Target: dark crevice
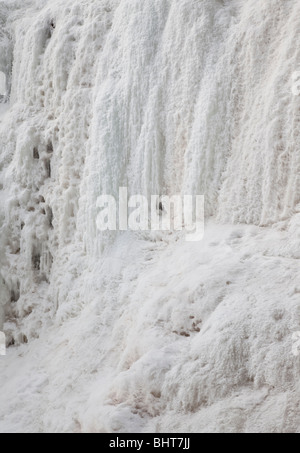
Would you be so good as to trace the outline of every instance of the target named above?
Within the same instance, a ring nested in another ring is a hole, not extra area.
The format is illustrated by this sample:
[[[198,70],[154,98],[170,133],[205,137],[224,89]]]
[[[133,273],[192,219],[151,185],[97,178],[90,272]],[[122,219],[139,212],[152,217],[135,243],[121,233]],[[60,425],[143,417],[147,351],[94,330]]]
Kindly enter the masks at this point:
[[[15,303],[18,302],[18,301],[20,297],[20,289],[18,288],[16,288],[11,290],[11,295],[10,299],[11,303]]]
[[[41,257],[40,253],[36,250],[33,250],[32,255],[32,266],[34,270],[40,271],[41,261]]]
[[[51,178],[51,164],[50,159],[45,159],[44,164],[47,178]]]
[[[33,158],[38,160],[40,158],[38,149],[39,148],[35,147],[33,149]]]
[[[49,141],[47,145],[47,152],[48,154],[52,154],[54,150],[53,147],[53,145],[51,141]]]
[[[11,347],[15,345],[15,340],[13,337],[8,341],[7,342],[7,348]]]
[[[20,334],[19,337],[19,342],[22,344],[26,344],[28,343],[28,339],[26,335],[24,334]]]
[[[49,224],[50,228],[53,229],[53,212],[51,207],[47,206],[46,210]]]

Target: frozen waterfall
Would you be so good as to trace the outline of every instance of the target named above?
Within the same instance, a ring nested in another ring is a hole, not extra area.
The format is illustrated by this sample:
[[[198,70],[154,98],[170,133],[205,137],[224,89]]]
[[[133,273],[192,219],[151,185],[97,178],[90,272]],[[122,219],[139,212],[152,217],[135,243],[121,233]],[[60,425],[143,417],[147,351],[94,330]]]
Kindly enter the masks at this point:
[[[300,330],[300,232],[300,1],[294,0],[0,0],[0,114],[0,328],[6,335],[8,356],[0,358],[0,432],[300,432],[300,361],[292,352],[293,334]],[[176,233],[132,233],[100,234],[96,225],[98,196],[105,193],[117,196],[120,187],[128,187],[129,194],[205,195],[207,224],[203,242],[189,245]]]

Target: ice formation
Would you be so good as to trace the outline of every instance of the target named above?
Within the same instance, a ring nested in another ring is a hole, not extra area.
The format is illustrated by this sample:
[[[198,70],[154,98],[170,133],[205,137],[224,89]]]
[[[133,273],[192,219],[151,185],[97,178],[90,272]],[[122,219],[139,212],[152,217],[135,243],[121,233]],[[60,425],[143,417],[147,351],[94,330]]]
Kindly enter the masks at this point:
[[[25,0],[0,0],[0,70],[5,76],[7,94],[0,99],[0,329],[7,333],[7,357],[0,357],[0,432],[148,432],[300,432],[300,355],[293,353],[293,334],[300,330],[299,228],[300,216],[300,98],[295,91],[295,72],[299,70],[300,0]],[[187,244],[180,234],[100,234],[96,227],[97,199],[102,193],[117,194],[120,187],[128,187],[130,194],[206,194],[207,231],[202,243]]]

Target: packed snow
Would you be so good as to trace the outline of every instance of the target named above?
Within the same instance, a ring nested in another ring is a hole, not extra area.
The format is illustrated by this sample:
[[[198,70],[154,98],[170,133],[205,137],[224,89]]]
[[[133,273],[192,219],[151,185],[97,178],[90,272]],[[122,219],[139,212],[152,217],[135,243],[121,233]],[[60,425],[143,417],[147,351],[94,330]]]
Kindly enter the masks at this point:
[[[100,432],[229,432],[236,433],[267,432],[277,433],[300,432],[300,348],[294,343],[300,329],[300,97],[297,93],[295,73],[300,70],[300,0],[0,0],[0,72],[5,75],[6,95],[0,95],[0,329],[6,334],[7,356],[0,356],[0,433],[9,432]],[[97,198],[105,193],[117,196],[120,187],[128,187],[129,193],[146,195],[205,194],[207,219],[203,242],[188,243],[182,232],[100,232],[97,228]]]

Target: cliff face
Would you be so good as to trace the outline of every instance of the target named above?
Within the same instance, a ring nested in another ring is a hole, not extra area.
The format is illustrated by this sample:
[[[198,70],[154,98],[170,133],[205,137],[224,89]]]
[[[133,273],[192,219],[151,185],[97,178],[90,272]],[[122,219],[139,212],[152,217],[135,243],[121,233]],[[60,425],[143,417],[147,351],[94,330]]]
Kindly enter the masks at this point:
[[[9,414],[0,429],[88,431],[155,430],[249,431],[253,430],[296,431],[299,426],[299,361],[292,353],[292,334],[300,328],[299,310],[300,106],[296,73],[299,69],[300,1],[159,0],[19,1],[0,1],[0,69],[6,76],[8,96],[0,100],[0,321],[10,346],[6,363],[1,359],[1,387],[13,396],[21,381],[25,383],[21,401],[1,395],[0,415]],[[211,217],[203,243],[190,245],[179,234],[100,234],[96,226],[98,196],[105,193],[117,196],[119,188],[126,186],[130,194],[205,194],[207,217]]]

